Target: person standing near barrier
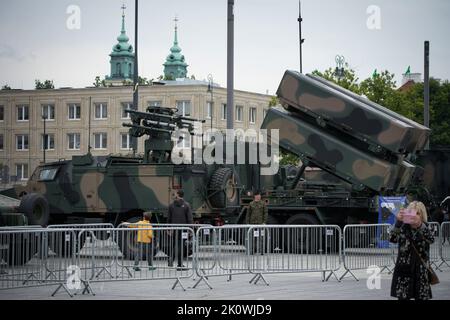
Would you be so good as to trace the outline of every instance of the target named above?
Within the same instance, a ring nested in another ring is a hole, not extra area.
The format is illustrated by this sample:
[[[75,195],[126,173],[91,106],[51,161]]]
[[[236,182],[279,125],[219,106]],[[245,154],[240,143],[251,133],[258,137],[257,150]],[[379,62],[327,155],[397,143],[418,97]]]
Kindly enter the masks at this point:
[[[138,252],[135,253],[134,270],[140,272],[139,263],[142,260],[145,254],[149,269],[150,270],[155,270],[155,267],[153,267],[153,231],[151,228],[152,226],[150,222],[152,217],[152,212],[143,212],[143,219],[135,224],[132,224],[128,227],[134,228],[138,228],[136,241],[138,245]],[[145,229],[146,230],[140,230],[138,229]]]
[[[193,224],[193,218],[190,206],[188,202],[183,199],[184,195],[184,190],[178,190],[174,202],[169,206],[168,215],[168,224]],[[175,256],[177,256],[177,270],[181,271],[187,269],[183,264],[183,250],[185,243],[187,239],[183,239],[183,234],[182,230],[176,230],[178,231],[168,233],[171,235],[170,243],[171,243],[170,247],[171,251],[169,255],[169,267],[172,267]]]
[[[406,218],[406,211],[403,209],[398,213],[396,222],[390,236],[390,242],[394,243],[398,243],[398,255],[393,275],[391,287],[391,296],[403,300],[415,299],[416,300],[427,300],[432,298],[431,286],[430,285],[431,280],[430,251],[430,246],[434,241],[434,237],[432,232],[428,225],[426,208],[422,202],[414,201],[408,205],[407,209],[416,211],[417,215]]]
[[[254,199],[249,205],[246,216],[245,224],[256,225],[266,225],[268,218],[268,210],[267,206],[265,202],[261,200],[261,192],[257,190],[254,194]],[[264,245],[265,235],[263,230],[254,229],[254,235],[250,235],[253,237],[253,246],[251,254],[258,252],[263,255],[264,251]]]

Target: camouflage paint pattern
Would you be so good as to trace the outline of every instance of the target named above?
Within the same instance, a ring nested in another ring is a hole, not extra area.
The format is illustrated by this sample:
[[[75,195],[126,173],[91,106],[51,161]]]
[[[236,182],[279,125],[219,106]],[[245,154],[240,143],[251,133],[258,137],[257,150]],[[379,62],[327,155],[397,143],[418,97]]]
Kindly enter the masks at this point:
[[[351,91],[337,85],[336,84],[318,76],[312,75],[306,75],[309,77],[323,84],[356,100],[392,117],[400,121],[408,124],[413,127],[413,134],[410,142],[405,149],[408,152],[414,152],[422,150],[425,146],[430,134],[430,129],[416,122],[397,113],[374,102],[362,96],[358,95]]]
[[[352,135],[362,141],[396,154],[411,152],[420,149],[424,142],[427,132],[417,126],[413,126],[408,122],[402,120],[357,99],[334,88],[307,76],[294,71],[286,71],[277,92],[278,97],[285,108],[290,107],[296,108],[301,114],[315,118]]]
[[[304,160],[310,161],[319,167],[336,175],[342,179],[361,187],[365,186],[375,191],[390,190],[397,189],[399,181],[407,182],[411,176],[408,170],[402,168],[403,164],[397,165],[377,158],[356,148],[335,136],[331,135],[319,127],[310,124],[283,109],[273,108],[269,110],[261,128],[268,129],[279,129],[280,147],[294,153]]]

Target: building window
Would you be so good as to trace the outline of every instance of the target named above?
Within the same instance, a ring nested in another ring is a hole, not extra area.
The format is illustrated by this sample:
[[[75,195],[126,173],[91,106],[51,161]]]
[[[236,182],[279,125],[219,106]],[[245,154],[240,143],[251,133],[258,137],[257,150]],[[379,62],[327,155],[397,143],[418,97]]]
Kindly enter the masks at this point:
[[[126,150],[130,150],[132,149],[131,142],[131,136],[127,133],[122,133],[121,136],[121,149]]]
[[[106,103],[99,103],[95,104],[95,119],[106,119],[108,118],[108,114],[107,105]]]
[[[4,106],[0,105],[0,122],[3,122],[4,120]]]
[[[19,151],[23,151],[28,150],[29,145],[28,140],[28,135],[17,135],[16,138],[16,150]]]
[[[81,137],[80,133],[70,133],[67,135],[68,139],[68,149],[71,150],[80,150],[80,143]]]
[[[20,180],[28,180],[28,165],[26,164],[16,164],[16,171],[17,179]]]
[[[95,134],[94,135],[94,148],[97,149],[106,149],[107,147],[107,133],[97,133]]]
[[[149,101],[148,103],[148,107],[152,108],[157,107],[161,107],[162,105],[162,101]]]
[[[236,106],[236,111],[235,120],[239,122],[242,122],[243,120],[243,106]]]
[[[29,119],[29,106],[25,105],[22,105],[17,107],[17,120],[20,121],[28,121]]]
[[[121,118],[124,119],[130,119],[130,114],[125,110],[135,110],[133,103],[129,102],[127,103],[122,103],[122,114]]]
[[[227,118],[227,106],[226,104],[222,104],[222,120],[226,120]]]
[[[207,119],[211,119],[213,116],[214,112],[213,107],[213,103],[211,102],[207,102],[206,109],[206,117]]]
[[[55,106],[53,105],[42,105],[41,110],[41,114],[42,118],[50,121],[55,120]]]
[[[55,148],[55,143],[54,134],[44,134],[46,135],[41,135],[42,139],[41,138],[42,143],[41,146],[41,150],[54,150]]]
[[[249,111],[249,122],[252,124],[256,123],[256,108],[250,108]]]
[[[68,105],[68,119],[71,120],[80,120],[81,118],[81,106],[78,104],[72,104]]]
[[[0,151],[3,151],[4,149],[4,137],[2,133],[0,136]]]
[[[191,115],[191,105],[190,101],[178,101],[176,102],[177,114],[178,114],[185,117],[190,117]]]

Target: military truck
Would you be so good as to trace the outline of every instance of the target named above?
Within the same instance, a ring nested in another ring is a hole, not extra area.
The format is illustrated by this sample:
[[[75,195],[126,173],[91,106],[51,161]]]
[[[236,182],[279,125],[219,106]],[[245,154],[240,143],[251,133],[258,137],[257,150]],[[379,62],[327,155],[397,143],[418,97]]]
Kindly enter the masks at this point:
[[[19,210],[27,215],[31,224],[109,222],[117,225],[123,221],[134,222],[147,210],[155,211],[154,222],[163,222],[167,216],[167,209],[177,190],[182,188],[185,192],[185,199],[191,204],[196,221],[218,225],[225,223],[240,223],[244,221],[247,206],[255,190],[260,189],[269,208],[269,224],[341,224],[369,221],[376,222],[378,207],[377,196],[405,194],[412,185],[423,188],[418,182],[424,172],[409,160],[423,149],[429,135],[429,129],[318,77],[287,70],[276,93],[283,107],[269,109],[261,129],[279,129],[279,147],[300,157],[302,166],[283,166],[274,176],[261,176],[261,164],[246,163],[235,165],[213,164],[176,164],[172,161],[174,142],[171,135],[180,129],[194,136],[194,123],[199,120],[181,116],[174,108],[150,107],[144,112],[129,110],[132,123],[124,123],[133,138],[147,136],[143,156],[117,156],[95,157],[90,154],[74,157],[70,160],[40,165],[31,176],[26,187],[18,187],[4,192],[10,196],[21,199]],[[248,141],[245,145],[246,151],[251,147]],[[233,147],[237,150],[236,142],[232,140]]]

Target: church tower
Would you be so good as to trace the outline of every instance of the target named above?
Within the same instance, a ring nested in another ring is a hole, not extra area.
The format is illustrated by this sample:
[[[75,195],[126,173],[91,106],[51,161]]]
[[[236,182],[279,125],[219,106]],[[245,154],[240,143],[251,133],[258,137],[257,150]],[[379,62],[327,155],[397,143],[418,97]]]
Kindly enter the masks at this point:
[[[117,37],[118,42],[113,48],[110,55],[111,59],[110,60],[111,70],[110,75],[106,77],[107,83],[110,83],[114,85],[122,85],[124,81],[133,81],[134,71],[134,63],[135,55],[133,51],[133,46],[128,43],[129,39],[126,33],[125,26],[125,10],[126,8],[124,4],[122,7],[122,23],[121,34]]]
[[[175,33],[173,46],[170,50],[171,53],[167,56],[166,61],[163,65],[164,65],[164,80],[175,80],[178,78],[187,78],[187,69],[188,65],[185,61],[185,57],[181,53],[182,49],[178,46],[177,25],[178,20],[179,19],[175,18]]]

